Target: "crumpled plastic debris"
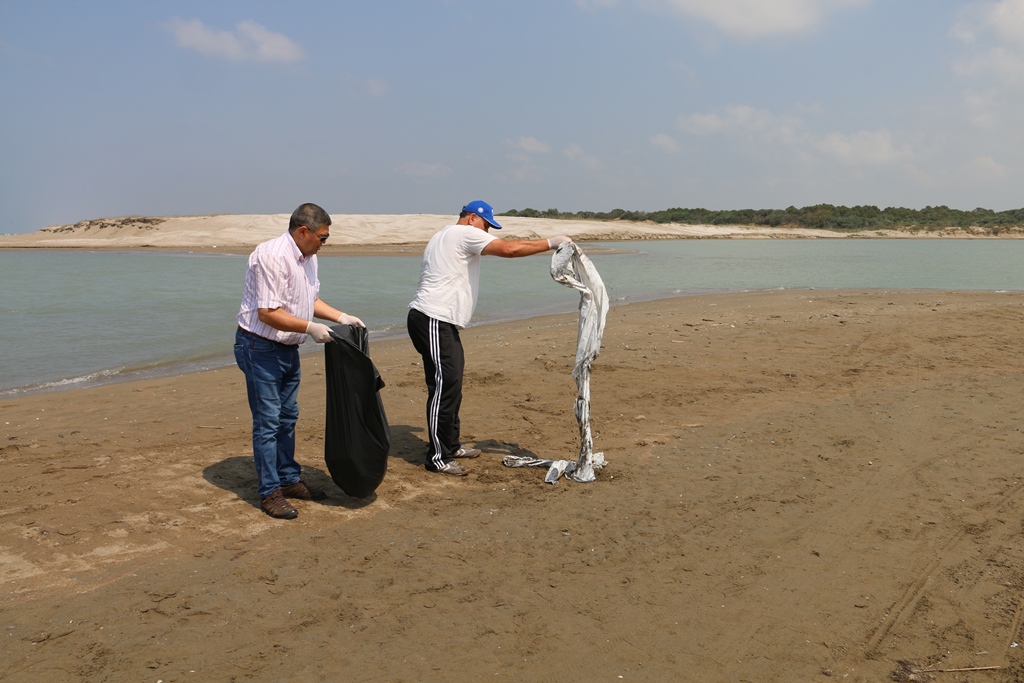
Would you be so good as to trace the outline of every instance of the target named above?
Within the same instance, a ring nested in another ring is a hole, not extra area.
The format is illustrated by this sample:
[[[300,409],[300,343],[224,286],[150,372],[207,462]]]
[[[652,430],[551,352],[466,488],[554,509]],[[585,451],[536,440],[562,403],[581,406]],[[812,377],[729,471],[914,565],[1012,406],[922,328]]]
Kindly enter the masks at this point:
[[[563,476],[575,482],[593,482],[596,478],[595,471],[601,469],[606,463],[603,453],[592,453],[593,443],[590,425],[590,380],[591,364],[599,353],[608,310],[608,298],[604,284],[596,268],[575,242],[569,242],[559,246],[553,255],[550,269],[553,280],[580,291],[579,319],[576,357],[572,374],[578,389],[575,409],[581,440],[580,451],[576,460],[548,460],[508,455],[503,458],[503,464],[510,467],[549,467],[545,482],[554,484]]]
[[[556,460],[532,458],[523,456],[506,455],[503,459],[503,465],[510,467],[547,467],[548,471],[545,477],[545,483],[555,484],[564,474],[569,479],[576,481],[592,481],[596,478],[592,475],[590,479],[584,480],[577,479],[574,475],[578,466],[577,461],[565,460]],[[590,453],[590,464],[591,472],[601,469],[605,464],[603,453]]]

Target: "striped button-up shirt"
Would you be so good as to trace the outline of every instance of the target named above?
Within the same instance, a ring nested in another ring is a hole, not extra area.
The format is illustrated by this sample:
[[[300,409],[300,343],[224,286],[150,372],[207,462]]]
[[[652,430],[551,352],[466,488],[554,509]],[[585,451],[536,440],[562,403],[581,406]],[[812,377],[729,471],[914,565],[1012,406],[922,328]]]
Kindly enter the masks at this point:
[[[312,320],[315,301],[319,292],[317,255],[304,256],[287,230],[283,235],[258,245],[249,258],[242,301],[237,318],[238,324],[241,328],[259,336],[286,344],[300,344],[306,340],[306,333],[284,332],[259,321],[258,308],[276,309],[281,308],[300,319]]]

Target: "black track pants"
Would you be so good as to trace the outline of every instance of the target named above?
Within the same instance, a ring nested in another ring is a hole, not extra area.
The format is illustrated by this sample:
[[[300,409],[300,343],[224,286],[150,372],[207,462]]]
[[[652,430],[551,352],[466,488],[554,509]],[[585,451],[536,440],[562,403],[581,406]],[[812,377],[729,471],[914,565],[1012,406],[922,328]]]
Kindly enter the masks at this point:
[[[428,436],[430,444],[426,465],[427,470],[436,470],[446,461],[453,459],[453,454],[461,447],[459,411],[461,406],[463,376],[465,361],[458,328],[454,325],[434,319],[415,309],[410,309],[407,319],[408,333],[416,349],[422,357],[428,393],[426,412]]]

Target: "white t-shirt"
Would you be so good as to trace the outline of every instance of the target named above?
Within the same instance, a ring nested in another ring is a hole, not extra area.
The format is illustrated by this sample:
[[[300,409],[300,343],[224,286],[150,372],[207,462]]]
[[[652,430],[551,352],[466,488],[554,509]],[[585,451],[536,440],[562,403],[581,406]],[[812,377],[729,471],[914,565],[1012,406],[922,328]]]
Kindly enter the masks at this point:
[[[416,294],[409,306],[433,318],[456,325],[461,328],[469,323],[477,302],[479,287],[480,253],[489,243],[497,238],[476,227],[456,224],[448,226],[434,235],[428,243],[424,252],[420,279]]]

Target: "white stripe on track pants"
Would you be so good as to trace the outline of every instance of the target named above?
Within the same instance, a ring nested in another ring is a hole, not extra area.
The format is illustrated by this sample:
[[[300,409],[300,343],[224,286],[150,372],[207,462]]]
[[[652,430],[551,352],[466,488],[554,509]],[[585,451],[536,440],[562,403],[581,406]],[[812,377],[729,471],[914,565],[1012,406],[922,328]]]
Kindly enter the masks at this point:
[[[463,348],[457,326],[430,317],[416,309],[410,309],[407,319],[408,332],[414,346],[423,359],[424,375],[428,390],[426,409],[429,449],[425,467],[429,470],[438,470],[445,462],[453,459],[453,454],[461,448],[459,411],[461,406],[463,375],[465,363]]]

